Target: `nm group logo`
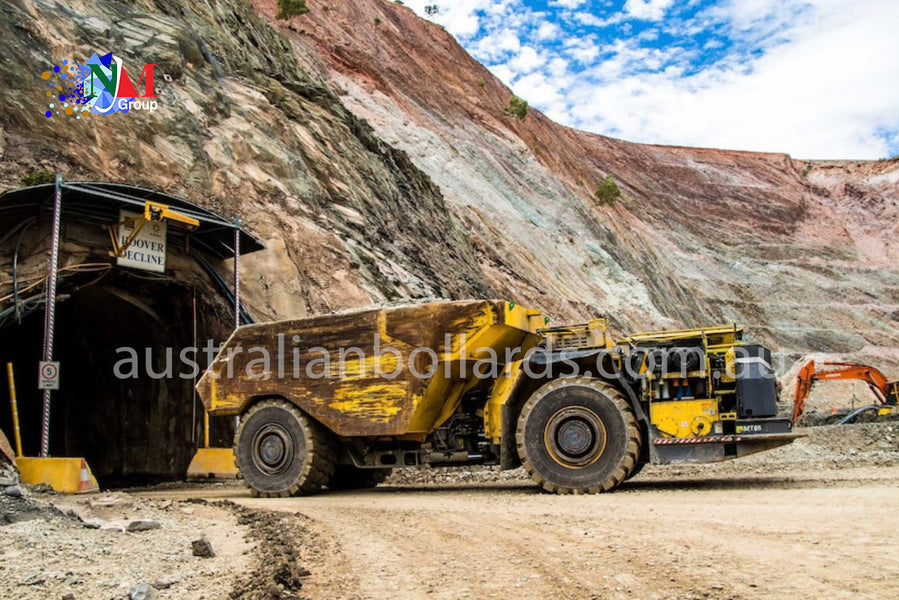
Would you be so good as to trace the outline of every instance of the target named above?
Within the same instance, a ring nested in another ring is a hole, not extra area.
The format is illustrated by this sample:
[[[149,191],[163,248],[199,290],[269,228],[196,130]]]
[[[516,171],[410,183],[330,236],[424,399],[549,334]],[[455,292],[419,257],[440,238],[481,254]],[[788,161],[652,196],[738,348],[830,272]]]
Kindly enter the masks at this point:
[[[154,89],[153,70],[156,64],[145,64],[135,85],[125,68],[121,58],[110,52],[100,57],[95,52],[85,64],[74,61],[64,60],[61,65],[54,66],[52,70],[43,72],[41,77],[48,82],[50,90],[46,92],[49,109],[44,113],[47,118],[57,115],[74,116],[77,120],[89,114],[108,115],[117,112],[127,113],[133,110],[155,111],[158,107]],[[144,94],[138,94],[143,84]]]

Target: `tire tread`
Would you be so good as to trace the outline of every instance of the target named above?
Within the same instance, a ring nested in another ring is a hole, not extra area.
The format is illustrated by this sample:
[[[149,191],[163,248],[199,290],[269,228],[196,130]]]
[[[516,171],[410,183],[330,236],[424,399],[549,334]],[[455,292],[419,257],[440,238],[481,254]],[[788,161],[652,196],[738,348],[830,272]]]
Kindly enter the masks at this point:
[[[256,489],[244,476],[243,480],[254,496],[270,498],[312,494],[321,490],[330,478],[334,470],[336,453],[333,435],[291,403],[281,399],[262,400],[253,405],[241,418],[235,434],[234,446],[235,463],[239,471],[241,467],[239,459],[239,441],[245,424],[252,415],[265,408],[276,407],[286,411],[298,421],[306,439],[306,450],[309,457],[302,472],[288,489],[278,492],[267,492]]]
[[[625,481],[634,469],[640,455],[641,439],[640,429],[632,410],[621,392],[610,384],[600,380],[583,377],[557,379],[543,386],[527,400],[519,417],[516,432],[516,447],[523,466],[533,480],[546,491],[559,494],[591,494],[611,491]],[[596,485],[581,487],[568,487],[555,485],[540,475],[528,459],[524,446],[524,423],[541,398],[553,391],[572,385],[578,385],[595,389],[608,397],[615,405],[624,418],[628,437],[627,450],[618,467],[610,477]]]

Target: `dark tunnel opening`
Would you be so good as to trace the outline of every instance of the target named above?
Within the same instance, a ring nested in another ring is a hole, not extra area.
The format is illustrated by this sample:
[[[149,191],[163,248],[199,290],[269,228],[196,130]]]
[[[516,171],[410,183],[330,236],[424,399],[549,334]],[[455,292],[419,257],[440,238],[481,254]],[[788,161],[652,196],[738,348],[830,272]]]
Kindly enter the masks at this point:
[[[86,457],[102,488],[123,487],[183,478],[196,447],[202,443],[202,404],[194,396],[191,362],[181,362],[182,350],[194,345],[195,313],[198,355],[185,354],[202,368],[207,364],[206,342],[213,339],[215,349],[231,333],[232,316],[225,300],[207,290],[169,277],[149,277],[114,268],[100,283],[62,295],[56,313],[54,360],[60,361],[60,389],[52,394],[50,429],[50,456]],[[40,451],[42,395],[37,386],[44,331],[42,308],[0,331],[0,361],[14,363],[24,454],[37,457]],[[211,445],[228,448],[233,440],[233,420],[211,419]],[[11,408],[8,400],[0,411],[0,428],[12,434]],[[132,348],[136,353],[138,370],[134,373],[134,354],[121,348]]]

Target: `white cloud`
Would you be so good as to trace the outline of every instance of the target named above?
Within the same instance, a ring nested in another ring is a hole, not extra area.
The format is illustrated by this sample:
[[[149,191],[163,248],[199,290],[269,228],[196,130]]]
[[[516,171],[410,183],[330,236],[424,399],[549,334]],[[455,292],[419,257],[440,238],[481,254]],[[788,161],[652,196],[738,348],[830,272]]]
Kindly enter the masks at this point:
[[[803,158],[879,158],[899,151],[899,1],[886,0],[722,0],[689,18],[670,0],[627,0],[624,12],[597,8],[602,3],[558,0],[548,12],[533,13],[522,0],[459,0],[433,18],[443,23],[515,93],[564,124],[633,141],[782,152]],[[675,40],[661,46],[655,36]],[[710,62],[706,52],[714,52],[715,60]],[[478,25],[472,34],[472,20]]]
[[[536,72],[524,76],[517,80],[515,87],[518,95],[528,100],[529,104],[539,104],[550,118],[556,118],[564,115],[566,107],[565,99],[554,81],[549,80],[544,74]]]
[[[549,3],[550,6],[555,6],[570,9],[576,9],[585,4],[586,0],[551,0]]]
[[[536,32],[536,38],[541,41],[547,41],[556,39],[560,34],[560,28],[556,24],[547,21],[540,24]]]
[[[810,4],[804,0],[727,0],[709,10],[712,15],[725,18],[736,28],[744,32],[763,32],[771,26],[782,26],[802,13]]]
[[[624,7],[624,11],[629,15],[637,19],[653,21],[661,20],[664,17],[667,10],[673,2],[673,0],[627,0]]]
[[[509,66],[517,73],[528,73],[542,66],[546,63],[546,58],[539,53],[536,49],[530,46],[523,46],[517,56],[509,62]]]
[[[515,74],[509,66],[505,64],[496,64],[490,66],[489,69],[493,75],[497,77],[500,81],[508,82],[514,80]]]
[[[619,23],[626,17],[625,13],[615,13],[611,16],[606,18],[601,18],[589,12],[581,11],[574,13],[573,17],[575,21],[582,25],[600,28],[601,27],[605,27]]]
[[[899,130],[899,60],[899,44],[895,35],[899,17],[895,3],[883,2],[874,17],[862,5],[839,6],[830,0],[819,4],[814,23],[792,32],[793,42],[780,44],[752,63],[750,70],[711,67],[686,78],[661,72],[578,85],[578,99],[570,106],[572,116],[589,103],[588,117],[576,119],[577,125],[593,130],[610,131],[629,140],[772,151],[785,151],[802,158],[877,158],[889,154],[889,140],[877,134],[880,129]]]
[[[431,0],[404,0],[404,3],[421,15],[443,25],[452,35],[462,38],[473,36],[484,29],[485,23],[489,18],[504,14],[511,5],[517,2],[513,0],[455,0],[451,3],[442,3]],[[433,15],[427,15],[424,7],[438,5],[438,12]]]
[[[581,37],[579,38],[569,38],[563,41],[563,45],[566,50],[567,56],[583,64],[591,64],[599,56],[600,52],[599,48],[593,37]]]
[[[502,60],[506,60],[511,56],[517,55],[521,49],[521,40],[512,30],[501,30],[492,35],[485,36],[470,46],[469,50],[474,56],[480,60],[490,62],[498,62]]]
[[[555,79],[560,80],[565,79],[569,72],[569,63],[565,58],[557,57],[549,61],[547,68],[547,72]]]

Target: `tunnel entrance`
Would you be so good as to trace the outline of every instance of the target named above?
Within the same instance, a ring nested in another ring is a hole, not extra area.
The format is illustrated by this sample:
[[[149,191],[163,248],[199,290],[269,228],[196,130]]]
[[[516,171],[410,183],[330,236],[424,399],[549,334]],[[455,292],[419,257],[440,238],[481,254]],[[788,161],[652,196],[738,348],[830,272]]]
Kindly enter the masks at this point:
[[[176,267],[159,274],[115,266],[105,247],[83,251],[85,243],[96,239],[78,227],[64,227],[60,264],[92,265],[61,272],[55,322],[54,359],[60,362],[60,389],[52,393],[49,446],[50,455],[85,457],[102,488],[123,487],[183,478],[197,446],[202,443],[203,407],[193,392],[194,380],[212,357],[208,354],[230,335],[234,322],[233,307],[222,278],[212,270],[209,260],[185,243],[179,256],[170,249],[169,262]],[[40,293],[27,292],[33,278],[40,288],[40,274],[21,279],[17,319],[7,304],[0,304],[0,362],[14,364],[24,455],[38,457],[40,450],[43,393],[36,388],[44,335],[44,313]],[[230,447],[233,436],[233,419],[211,419],[210,441],[213,446]],[[46,260],[42,246],[47,231],[35,226],[33,244],[18,243],[20,254]],[[8,400],[0,404],[0,426],[12,441],[12,415]],[[227,257],[226,248],[217,255],[207,252],[213,259]],[[0,299],[10,296],[0,289]],[[0,246],[1,259],[7,246]]]
[[[202,406],[194,396],[192,371],[205,366],[205,356],[182,352],[194,346],[194,299],[197,303],[197,345],[202,347],[206,339],[221,341],[229,334],[227,306],[208,300],[208,295],[174,279],[138,280],[126,273],[115,273],[109,282],[74,293],[57,306],[57,329],[54,358],[62,364],[62,386],[52,397],[50,455],[85,457],[103,488],[149,483],[178,477],[185,473],[201,435]],[[20,420],[25,454],[37,457],[41,430],[42,394],[37,388],[37,362],[21,358],[40,356],[43,333],[42,313],[35,313],[4,333],[0,361],[13,363],[17,376]],[[228,420],[214,420],[213,444],[228,446],[233,431]],[[7,410],[3,430],[11,431],[11,413]],[[131,354],[130,349],[139,357],[137,373],[132,367]],[[180,362],[181,355],[200,366]]]

